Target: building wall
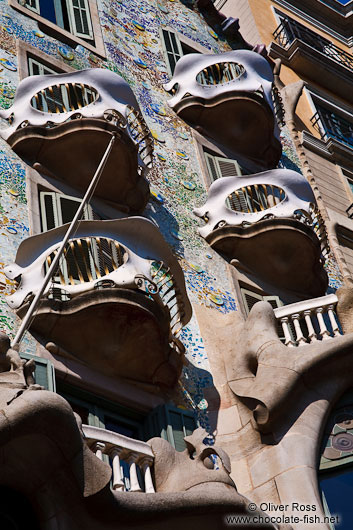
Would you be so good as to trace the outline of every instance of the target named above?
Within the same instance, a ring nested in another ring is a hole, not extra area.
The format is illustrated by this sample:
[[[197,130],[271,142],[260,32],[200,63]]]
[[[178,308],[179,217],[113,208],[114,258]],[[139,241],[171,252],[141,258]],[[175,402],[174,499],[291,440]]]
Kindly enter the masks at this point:
[[[184,273],[188,292],[194,311],[193,320],[182,330],[181,339],[185,346],[187,362],[177,392],[164,398],[195,412],[201,425],[211,433],[216,432],[222,446],[229,452],[233,466],[233,477],[240,493],[245,493],[255,501],[282,502],[293,494],[286,485],[301,468],[300,458],[294,459],[293,470],[288,471],[288,463],[278,457],[255,427],[248,409],[230,390],[226,373],[227,363],[238,363],[235,341],[243,331],[244,322],[236,274],[225,260],[210,248],[197,232],[199,222],[191,211],[205,203],[207,189],[204,163],[200,163],[196,137],[191,130],[167,105],[168,96],[162,86],[169,78],[161,44],[160,27],[170,27],[210,53],[220,53],[229,49],[226,43],[209,28],[201,16],[178,1],[167,1],[140,3],[133,1],[98,1],[98,10],[105,51],[105,58],[80,44],[74,48],[46,34],[34,19],[15,9],[5,0],[0,1],[0,60],[3,64],[0,74],[0,103],[4,109],[11,105],[23,65],[19,65],[18,42],[46,54],[48,63],[54,60],[64,69],[107,68],[121,75],[131,85],[147,123],[155,137],[154,167],[148,177],[153,194],[143,215],[154,221],[177,257]],[[27,185],[31,172],[2,140],[0,156],[1,193],[0,202],[1,228],[0,237],[1,263],[5,265],[13,261],[20,241],[32,231],[38,208],[27,209],[36,201]],[[255,45],[259,39],[269,45],[277,23],[271,10],[273,3],[267,0],[243,0],[235,5],[229,1],[224,6],[224,12],[231,15],[234,9],[240,18],[244,37]],[[336,165],[309,151],[306,155],[326,206],[341,214],[349,204],[345,184]],[[3,276],[1,284],[1,328],[12,337],[20,322],[6,304],[6,296],[14,291],[15,285]],[[24,344],[25,351],[39,354],[53,360],[59,377],[75,380],[75,365],[57,360],[27,334]],[[301,171],[301,164],[288,128],[283,126],[281,137],[283,146],[282,167]],[[133,390],[128,385],[120,391],[114,390],[114,382],[101,377],[96,383],[96,391],[112,399],[123,400]],[[326,265],[332,291],[340,286],[342,275],[332,254]],[[311,110],[307,99],[302,97],[298,106],[298,115],[305,128],[317,136],[310,124]],[[289,68],[283,67],[280,77],[286,85],[296,81],[300,78]],[[79,376],[81,386],[91,387],[95,375],[86,371],[84,380]],[[142,407],[146,395],[136,390],[135,405]],[[270,463],[259,470],[259,453],[262,459]],[[150,398],[148,407],[158,404],[154,398]],[[315,407],[309,406],[309,415],[315,416]],[[301,441],[294,428],[293,439]],[[315,481],[316,471],[310,468],[311,476]],[[290,453],[284,444],[279,451]],[[237,277],[246,282],[246,275]],[[304,489],[299,497],[305,499]]]

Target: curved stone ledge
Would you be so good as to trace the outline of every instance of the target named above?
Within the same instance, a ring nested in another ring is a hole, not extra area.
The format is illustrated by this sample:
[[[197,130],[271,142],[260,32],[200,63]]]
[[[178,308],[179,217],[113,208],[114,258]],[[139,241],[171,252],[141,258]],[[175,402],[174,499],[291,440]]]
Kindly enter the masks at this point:
[[[237,266],[242,266],[270,284],[274,284],[282,288],[310,296],[319,296],[324,295],[328,284],[327,275],[322,266],[321,253],[321,246],[319,240],[311,228],[294,219],[280,218],[274,218],[260,221],[247,227],[237,226],[223,226],[214,230],[206,237],[206,241],[216,250],[225,255],[228,259],[237,261]]]
[[[61,355],[72,357],[100,372],[111,377],[123,378],[132,382],[153,384],[170,387],[175,385],[182,369],[183,357],[169,345],[169,316],[163,308],[150,299],[147,294],[127,289],[115,288],[91,291],[64,302],[53,300],[43,300],[32,323],[30,330],[39,336],[44,343],[51,342],[60,347]],[[27,311],[28,304],[24,304],[17,313],[22,319]]]
[[[174,111],[192,127],[227,148],[236,155],[241,155],[251,159],[258,163],[259,167],[268,168],[277,166],[282,150],[277,122],[274,111],[272,91],[273,75],[271,67],[266,59],[256,52],[245,50],[238,50],[216,55],[189,54],[184,56],[177,62],[173,77],[164,87],[172,96],[168,103]],[[231,69],[224,74],[225,65],[236,65],[238,71],[232,75]]]
[[[116,127],[105,119],[91,118],[81,118],[68,121],[56,127],[50,128],[35,126],[30,126],[16,130],[8,139],[9,144],[15,152],[29,164],[40,172],[48,174],[65,182],[78,190],[86,191],[112,135],[116,131]],[[112,150],[95,191],[95,196],[111,202],[124,211],[138,213],[143,210],[149,199],[149,185],[138,167],[138,153],[136,145],[129,136],[120,131],[117,135]]]

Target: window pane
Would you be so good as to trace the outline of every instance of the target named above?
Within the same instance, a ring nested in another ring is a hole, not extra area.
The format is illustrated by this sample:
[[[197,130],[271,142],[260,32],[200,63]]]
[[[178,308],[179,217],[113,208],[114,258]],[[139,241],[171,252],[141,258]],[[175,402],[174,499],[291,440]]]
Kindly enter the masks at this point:
[[[353,510],[352,502],[353,496],[353,470],[349,469],[341,474],[322,476],[320,483],[321,488],[325,496],[329,510],[332,515],[339,515],[340,519],[340,525],[333,525],[333,528],[336,528],[340,530],[352,530]]]
[[[178,45],[176,39],[176,37],[174,33],[170,32],[170,36],[173,49],[174,53],[180,57],[180,55]]]
[[[137,429],[134,427],[124,423],[106,415],[105,414],[104,419],[105,429],[124,435],[131,438],[137,439],[139,438]]]

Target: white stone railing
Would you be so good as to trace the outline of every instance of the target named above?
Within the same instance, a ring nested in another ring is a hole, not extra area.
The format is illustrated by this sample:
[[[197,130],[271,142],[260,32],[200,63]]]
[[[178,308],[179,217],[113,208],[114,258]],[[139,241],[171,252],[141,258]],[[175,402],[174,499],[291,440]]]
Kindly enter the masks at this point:
[[[151,474],[151,468],[153,464],[154,458],[151,447],[146,443],[142,441],[133,439],[117,433],[102,428],[86,425],[82,426],[87,443],[99,459],[104,460],[108,459],[112,468],[112,486],[113,490],[136,492],[154,493],[155,490]]]
[[[277,320],[281,323],[284,335],[284,342],[287,347],[301,346],[315,342],[319,340],[326,340],[343,334],[335,311],[338,300],[336,295],[333,294],[299,302],[277,308],[274,311]]]

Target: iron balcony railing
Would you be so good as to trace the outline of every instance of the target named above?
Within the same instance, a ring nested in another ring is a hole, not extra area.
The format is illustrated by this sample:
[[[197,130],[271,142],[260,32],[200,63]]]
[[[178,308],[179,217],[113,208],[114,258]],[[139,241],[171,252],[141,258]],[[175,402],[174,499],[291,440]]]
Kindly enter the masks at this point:
[[[229,208],[235,212],[250,213],[264,212],[278,205],[285,199],[286,195],[284,190],[278,186],[270,184],[256,184],[242,187],[229,194],[226,203]],[[322,254],[325,259],[330,251],[326,228],[320,212],[315,205],[311,205],[308,213],[297,209],[294,214],[294,218],[311,227],[317,236],[320,242]]]
[[[69,241],[55,276],[52,280],[48,294],[49,298],[64,301],[70,300],[73,294],[70,290],[70,286],[74,288],[79,285],[90,283],[96,289],[115,287],[111,274],[126,263],[128,256],[123,246],[113,239],[101,237],[86,237],[84,238],[76,238]],[[151,261],[150,274],[152,281],[142,274],[137,274],[135,278],[136,286],[147,293],[154,300],[162,306],[169,316],[170,335],[169,340],[171,344],[181,355],[186,350],[178,338],[183,326],[182,320],[185,315],[183,299],[176,282],[168,266],[160,261]],[[46,267],[49,267],[58,249],[54,249],[45,259]]]
[[[353,56],[350,54],[344,51],[325,38],[295,20],[288,18],[284,18],[273,34],[275,40],[282,48],[288,48],[296,38],[323,54],[330,59],[352,71],[353,71]]]
[[[114,271],[125,264],[128,258],[127,253],[123,246],[116,241],[109,238],[95,237],[87,237],[83,238],[76,238],[69,241],[55,276],[52,280],[48,294],[49,298],[65,301],[70,300],[72,293],[68,287],[91,282],[95,289],[114,287],[114,282],[110,275]],[[135,281],[138,288],[144,291],[168,312],[170,324],[170,342],[180,354],[184,354],[184,347],[178,338],[183,326],[182,320],[184,316],[184,305],[182,297],[176,282],[172,275],[169,267],[161,261],[152,261],[150,268],[151,280],[142,274],[136,274]],[[46,266],[49,267],[58,249],[54,249],[46,258]]]
[[[326,108],[316,105],[317,111],[311,119],[313,126],[319,133],[321,137],[325,141],[332,138],[350,147],[353,147],[353,123],[341,116]]]

